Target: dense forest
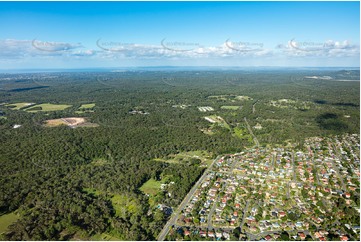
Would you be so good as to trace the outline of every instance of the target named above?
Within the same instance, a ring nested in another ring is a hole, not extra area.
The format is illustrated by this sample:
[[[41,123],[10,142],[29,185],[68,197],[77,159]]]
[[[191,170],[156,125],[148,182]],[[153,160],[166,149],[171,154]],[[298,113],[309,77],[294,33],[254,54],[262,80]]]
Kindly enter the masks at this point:
[[[358,71],[310,70],[245,70],[241,71],[135,71],[113,72],[71,72],[0,74],[0,171],[0,215],[15,214],[16,218],[0,237],[6,240],[67,240],[71,239],[94,240],[109,238],[121,240],[154,240],[170,215],[156,207],[161,204],[175,209],[206,168],[201,158],[189,157],[177,162],[169,162],[172,156],[190,151],[206,151],[214,159],[217,155],[240,151],[255,144],[254,138],[247,128],[246,119],[261,145],[283,145],[289,142],[302,143],[306,137],[350,133],[359,133],[360,77]],[[70,127],[66,125],[45,127],[45,120],[82,116],[97,127]],[[168,184],[167,189],[158,189],[150,195],[141,188],[148,180]],[[51,110],[35,106],[43,103],[69,105],[65,109]],[[222,122],[211,123],[204,118],[211,115],[221,117]],[[200,107],[213,107],[211,111],[201,111]],[[85,104],[94,104],[91,108],[80,108]]]

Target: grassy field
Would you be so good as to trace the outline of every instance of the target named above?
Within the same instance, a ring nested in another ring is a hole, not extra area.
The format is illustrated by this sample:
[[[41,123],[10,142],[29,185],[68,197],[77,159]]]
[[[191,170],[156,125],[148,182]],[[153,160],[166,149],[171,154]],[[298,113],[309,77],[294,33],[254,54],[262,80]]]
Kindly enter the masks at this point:
[[[30,112],[34,112],[43,111],[43,112],[50,111],[58,111],[63,110],[72,106],[73,105],[62,104],[58,104],[42,103],[44,104],[39,104],[23,110]]]
[[[208,96],[208,98],[215,99],[221,101],[228,101],[226,100],[230,101],[234,100],[243,101],[254,100],[251,97],[247,96],[228,95],[216,95],[212,96]]]
[[[235,136],[239,138],[243,138],[245,134],[245,130],[239,127],[237,127],[233,129]]]
[[[226,101],[227,99],[228,101],[231,95],[211,95],[213,96],[208,96],[208,98],[220,100]]]
[[[122,240],[122,239],[115,237],[114,236],[107,233],[103,233],[101,234],[97,234],[91,237],[91,240],[96,241],[118,241]]]
[[[80,114],[86,113],[89,112],[94,112],[94,110],[92,110],[95,106],[97,104],[93,103],[88,103],[90,104],[82,104],[75,113]]]
[[[221,106],[221,109],[233,110],[237,110],[241,109],[241,106]]]
[[[4,233],[8,227],[10,225],[15,222],[15,221],[19,219],[19,216],[17,215],[13,212],[14,213],[11,213],[0,216],[0,234]]]
[[[166,175],[166,176],[161,179],[163,180],[157,181],[151,178],[141,186],[139,190],[149,195],[149,205],[152,207],[156,206],[157,204],[155,197],[161,190],[161,184],[168,184],[171,180],[172,182],[172,176],[170,175]]]
[[[95,103],[90,103],[88,104],[82,104],[79,108],[79,110],[86,109],[90,109],[94,107],[95,107]]]
[[[196,151],[182,152],[177,154],[173,154],[169,155],[166,159],[161,159],[159,158],[153,160],[164,162],[171,163],[180,163],[185,162],[193,158],[200,159],[202,165],[206,165],[207,166],[212,163],[212,154],[206,151],[201,151],[200,150]]]
[[[157,194],[160,190],[160,187],[162,183],[161,181],[157,181],[151,178],[140,187],[140,190],[147,194],[153,195]]]
[[[230,130],[230,126],[227,123],[222,117],[215,115],[210,115],[212,116],[208,116],[204,118],[208,118],[214,121],[215,124],[219,124],[221,126]]]
[[[235,136],[241,139],[248,139],[249,142],[252,142],[252,137],[245,128],[237,127],[235,128],[233,128],[233,132]]]
[[[18,110],[25,107],[32,105],[34,104],[32,103],[24,103],[23,102],[19,103],[7,104],[6,106],[11,108],[13,110]]]
[[[111,201],[117,215],[124,217],[126,213],[136,213],[142,210],[141,209],[141,208],[137,202],[130,198],[125,195],[115,194],[111,194],[107,193],[112,196]],[[87,192],[88,194],[92,194],[96,196],[98,196],[106,193],[92,188],[83,188],[83,191]]]
[[[125,195],[115,194],[111,199],[112,204],[115,210],[117,215],[121,217],[125,217],[127,213],[131,213],[132,214],[137,213],[142,210],[141,206],[135,201],[131,199]]]

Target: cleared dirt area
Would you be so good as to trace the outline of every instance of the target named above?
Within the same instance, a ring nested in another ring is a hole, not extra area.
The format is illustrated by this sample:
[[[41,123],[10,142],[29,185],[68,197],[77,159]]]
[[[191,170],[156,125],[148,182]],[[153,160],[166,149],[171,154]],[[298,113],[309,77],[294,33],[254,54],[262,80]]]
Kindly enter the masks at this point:
[[[85,118],[79,117],[70,117],[68,118],[64,118],[56,119],[46,120],[44,125],[48,127],[54,127],[62,125],[65,125],[71,127],[95,127],[99,125],[93,123],[87,122]]]

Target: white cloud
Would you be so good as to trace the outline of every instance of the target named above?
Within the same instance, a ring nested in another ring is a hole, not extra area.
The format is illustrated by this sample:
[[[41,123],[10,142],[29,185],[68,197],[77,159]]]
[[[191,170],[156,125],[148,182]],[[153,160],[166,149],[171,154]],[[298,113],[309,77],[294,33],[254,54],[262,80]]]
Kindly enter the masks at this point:
[[[360,49],[359,45],[352,44],[350,41],[346,40],[342,41],[338,41],[328,40],[323,42],[317,41],[297,41],[296,39],[292,39],[286,44],[280,44],[275,47],[275,49],[280,50],[282,55],[283,54],[286,56],[317,57],[330,57],[328,58],[336,57],[334,58],[343,57],[355,57],[359,55]]]
[[[6,39],[0,41],[0,61],[3,63],[9,62],[14,63],[45,63],[46,59],[52,61],[47,63],[57,63],[57,61],[65,61],[70,63],[72,60],[83,61],[92,61],[92,63],[115,63],[135,61],[149,61],[149,63],[172,63],[173,60],[179,63],[211,63],[255,63],[259,65],[271,65],[275,64],[274,60],[279,60],[284,61],[291,58],[292,59],[302,60],[307,65],[306,59],[323,60],[326,58],[331,61],[337,59],[338,63],[345,57],[349,58],[355,63],[354,59],[360,55],[359,46],[351,43],[350,41],[338,41],[328,40],[324,42],[304,42],[293,39],[293,40],[277,45],[273,49],[265,48],[262,43],[234,42],[228,40],[217,46],[204,46],[191,42],[187,43],[183,42],[166,42],[173,44],[165,47],[164,44],[154,45],[131,43],[127,43],[107,42],[98,40],[94,42],[94,48],[87,48],[79,43],[51,42],[36,40],[24,40]]]

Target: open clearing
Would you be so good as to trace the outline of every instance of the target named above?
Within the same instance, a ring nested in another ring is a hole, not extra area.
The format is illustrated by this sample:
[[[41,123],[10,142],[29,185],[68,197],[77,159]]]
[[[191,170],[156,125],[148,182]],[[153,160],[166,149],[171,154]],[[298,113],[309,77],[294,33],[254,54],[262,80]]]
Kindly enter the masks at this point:
[[[238,100],[239,101],[247,101],[252,100],[254,99],[248,96],[231,95],[214,95],[212,96],[208,96],[208,98],[215,99],[222,101],[231,101],[233,102]]]
[[[185,108],[192,106],[190,105],[181,104],[179,105],[172,105],[172,107],[176,108],[187,109]]]
[[[64,118],[56,119],[46,120],[44,126],[49,127],[56,127],[61,125],[65,125],[69,127],[75,128],[76,127],[97,127],[98,125],[94,123],[86,122],[86,119],[82,117],[67,117],[69,118]]]
[[[110,199],[115,210],[117,215],[121,217],[125,217],[127,213],[136,213],[140,211],[142,209],[138,203],[134,200],[125,195],[118,194],[108,193],[103,192],[96,189],[90,188],[83,188],[83,191],[93,195],[98,196],[103,194],[107,194],[112,196],[111,199]]]
[[[205,119],[213,124],[217,124],[225,128],[230,129],[230,127],[222,117],[214,115],[210,116],[204,117]]]
[[[4,105],[12,109],[13,110],[20,110],[22,108],[36,104],[34,103],[12,103],[14,104],[10,104]]]
[[[245,101],[252,100],[254,99],[248,96],[236,96],[235,99],[242,101]]]
[[[279,100],[272,100],[268,103],[266,103],[270,106],[276,107],[279,108],[291,108],[296,109],[309,110],[311,105],[311,103],[307,101],[303,101],[288,99],[281,99]]]
[[[234,110],[239,110],[243,107],[239,106],[221,106],[221,109]]]
[[[121,217],[126,217],[127,212],[128,213],[132,214],[137,213],[142,210],[142,208],[140,204],[138,204],[138,202],[132,199],[125,195],[123,195],[115,194],[111,199],[112,204],[115,210],[117,215]]]
[[[123,239],[115,237],[114,236],[107,233],[103,233],[101,234],[97,234],[91,237],[91,240],[96,241],[119,241]]]
[[[80,111],[82,109],[90,109],[94,107],[95,107],[95,103],[90,103],[88,104],[83,104],[79,107]]]
[[[143,191],[145,193],[150,195],[154,195],[158,193],[160,191],[161,181],[157,181],[151,178],[141,186],[139,190]]]
[[[200,166],[207,166],[212,163],[212,154],[206,151],[202,151],[198,150],[196,151],[182,152],[177,154],[173,154],[169,155],[166,159],[162,159],[158,158],[153,160],[164,162],[171,163],[183,163],[188,162],[193,159],[199,159],[201,162]]]
[[[96,104],[94,103],[90,103],[88,104],[82,104],[75,113],[81,114],[82,113],[90,112],[94,112],[93,108],[94,108]]]
[[[13,212],[11,213],[0,216],[0,234],[4,233],[7,230],[8,226],[15,222],[15,221],[19,219],[19,218],[20,217]]]
[[[172,175],[166,175],[159,181],[156,180],[152,178],[150,179],[141,186],[139,190],[149,195],[149,203],[151,206],[155,206],[156,204],[154,197],[155,196],[162,190],[162,183],[165,187],[166,186],[172,183]]]
[[[39,104],[23,110],[30,112],[36,112],[40,111],[44,112],[49,111],[59,111],[63,110],[72,106],[73,105],[62,104],[58,104],[42,103],[44,104]]]
[[[212,107],[206,106],[204,107],[198,107],[198,110],[201,112],[214,111],[214,108]]]

